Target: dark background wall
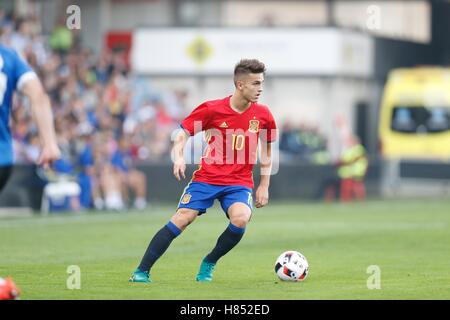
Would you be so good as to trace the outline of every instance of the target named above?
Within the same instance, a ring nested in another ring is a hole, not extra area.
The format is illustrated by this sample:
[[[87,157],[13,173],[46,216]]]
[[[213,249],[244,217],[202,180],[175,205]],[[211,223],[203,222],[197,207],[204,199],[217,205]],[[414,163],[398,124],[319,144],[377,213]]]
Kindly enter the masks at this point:
[[[278,174],[271,176],[270,196],[272,200],[315,200],[320,187],[323,182],[334,175],[335,169],[332,165],[304,165],[293,164],[289,165],[281,165]],[[39,209],[44,185],[37,175],[35,167],[19,165],[15,167],[12,175],[7,185],[0,195],[0,207],[31,207],[35,210]],[[172,164],[147,164],[138,166],[146,175],[148,183],[148,190],[147,197],[151,203],[170,203],[176,205],[185,187],[189,181],[196,166],[189,166],[186,173],[186,180],[179,182],[172,176]],[[380,163],[372,161],[367,175],[366,184],[368,196],[373,197],[378,197],[380,193],[379,187],[380,183]],[[257,186],[259,181],[258,170],[255,166],[254,175],[255,185]]]
[[[330,165],[318,165],[282,164],[277,174],[271,177],[270,200],[294,200],[307,201],[320,200],[316,198],[323,182],[334,175],[336,169]],[[5,188],[0,195],[0,207],[30,207],[38,211],[40,205],[44,183],[38,178],[35,166],[27,166],[19,165],[14,168],[13,173]],[[194,166],[188,166],[186,174],[186,180],[179,182],[172,176],[172,164],[147,164],[138,166],[146,175],[148,183],[148,190],[147,197],[151,203],[164,203],[176,205],[185,187],[189,182],[193,172],[198,167]],[[398,178],[412,178],[416,181],[423,179],[429,183],[432,178],[438,183],[450,183],[450,164],[441,162],[409,161],[400,161],[398,172]],[[383,167],[388,163],[371,158],[365,182],[368,198],[379,198],[382,193],[381,187],[382,183]],[[259,168],[255,167],[254,173],[255,187],[259,181]]]
[[[389,72],[392,68],[408,67],[412,67],[420,65],[437,65],[450,67],[450,43],[449,39],[450,29],[450,1],[444,0],[430,0],[431,8],[431,42],[428,44],[423,44],[386,38],[376,37],[375,46],[375,78],[380,82],[384,83]]]
[[[450,1],[446,0],[432,0],[432,39],[431,48],[434,54],[434,57],[438,64],[450,66],[450,43],[449,39],[450,29]]]

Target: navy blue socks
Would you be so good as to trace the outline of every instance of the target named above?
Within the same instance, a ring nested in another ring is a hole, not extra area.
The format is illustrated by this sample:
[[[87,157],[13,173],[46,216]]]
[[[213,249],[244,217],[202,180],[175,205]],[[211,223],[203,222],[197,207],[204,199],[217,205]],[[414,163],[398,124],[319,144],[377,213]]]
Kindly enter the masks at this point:
[[[153,265],[158,259],[167,249],[171,243],[182,231],[175,225],[170,220],[166,225],[157,232],[150,242],[138,268],[142,271],[149,272]],[[226,229],[220,236],[217,241],[216,245],[210,253],[206,256],[205,261],[212,263],[217,263],[217,261],[239,243],[243,236],[246,228],[240,228],[230,223]]]
[[[212,263],[217,263],[217,261],[239,243],[243,236],[245,231],[245,226],[244,228],[240,228],[234,225],[230,222],[228,226],[224,232],[220,236],[217,241],[216,245],[212,251],[206,256],[205,261]]]
[[[171,243],[182,231],[175,225],[170,220],[164,227],[157,232],[150,242],[138,268],[142,271],[148,272],[157,260],[167,249]]]

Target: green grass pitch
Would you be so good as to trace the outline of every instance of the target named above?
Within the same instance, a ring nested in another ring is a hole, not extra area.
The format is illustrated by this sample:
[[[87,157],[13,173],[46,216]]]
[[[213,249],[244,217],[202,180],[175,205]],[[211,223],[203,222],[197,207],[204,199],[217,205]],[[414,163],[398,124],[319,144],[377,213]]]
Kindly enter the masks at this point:
[[[153,284],[128,283],[128,278],[139,262],[150,239],[172,215],[174,207],[154,207],[143,212],[62,214],[43,217],[0,219],[0,277],[11,276],[22,291],[21,299],[262,299],[450,299],[450,200],[403,200],[381,201],[374,200],[363,203],[328,204],[272,202],[265,208],[255,210],[250,224],[241,243],[218,263],[212,283],[198,283],[194,280],[200,261],[213,246],[228,222],[217,204],[176,239],[163,257],[157,262],[152,270]],[[310,274],[304,283],[287,283],[278,280],[274,272],[274,264],[277,256],[287,250],[299,250],[306,256],[310,265]],[[68,289],[66,284],[69,276],[66,269],[71,265],[80,266],[81,289]],[[380,267],[380,289],[368,289],[367,284],[372,274],[367,272],[371,264]]]

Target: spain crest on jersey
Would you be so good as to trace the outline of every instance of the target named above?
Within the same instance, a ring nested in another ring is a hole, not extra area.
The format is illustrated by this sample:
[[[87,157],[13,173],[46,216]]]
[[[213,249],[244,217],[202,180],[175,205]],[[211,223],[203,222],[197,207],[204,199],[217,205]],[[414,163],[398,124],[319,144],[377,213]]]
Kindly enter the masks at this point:
[[[249,122],[249,126],[248,131],[253,133],[257,133],[259,130],[259,120],[250,120]]]

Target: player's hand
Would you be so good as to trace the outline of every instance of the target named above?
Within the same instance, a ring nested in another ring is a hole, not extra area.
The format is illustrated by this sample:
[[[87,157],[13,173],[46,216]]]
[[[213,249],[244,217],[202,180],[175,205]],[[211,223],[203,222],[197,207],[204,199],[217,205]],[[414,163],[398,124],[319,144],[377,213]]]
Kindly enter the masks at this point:
[[[268,187],[260,185],[257,189],[256,192],[256,202],[255,204],[256,208],[261,208],[267,205],[269,198],[269,194]]]
[[[176,179],[179,181],[181,180],[181,176],[184,180],[185,179],[185,175],[186,165],[184,158],[179,158],[174,162],[173,173]]]
[[[50,165],[61,157],[61,153],[59,147],[55,144],[53,145],[48,145],[44,146],[39,157],[37,164],[41,166],[45,169],[49,169]]]

